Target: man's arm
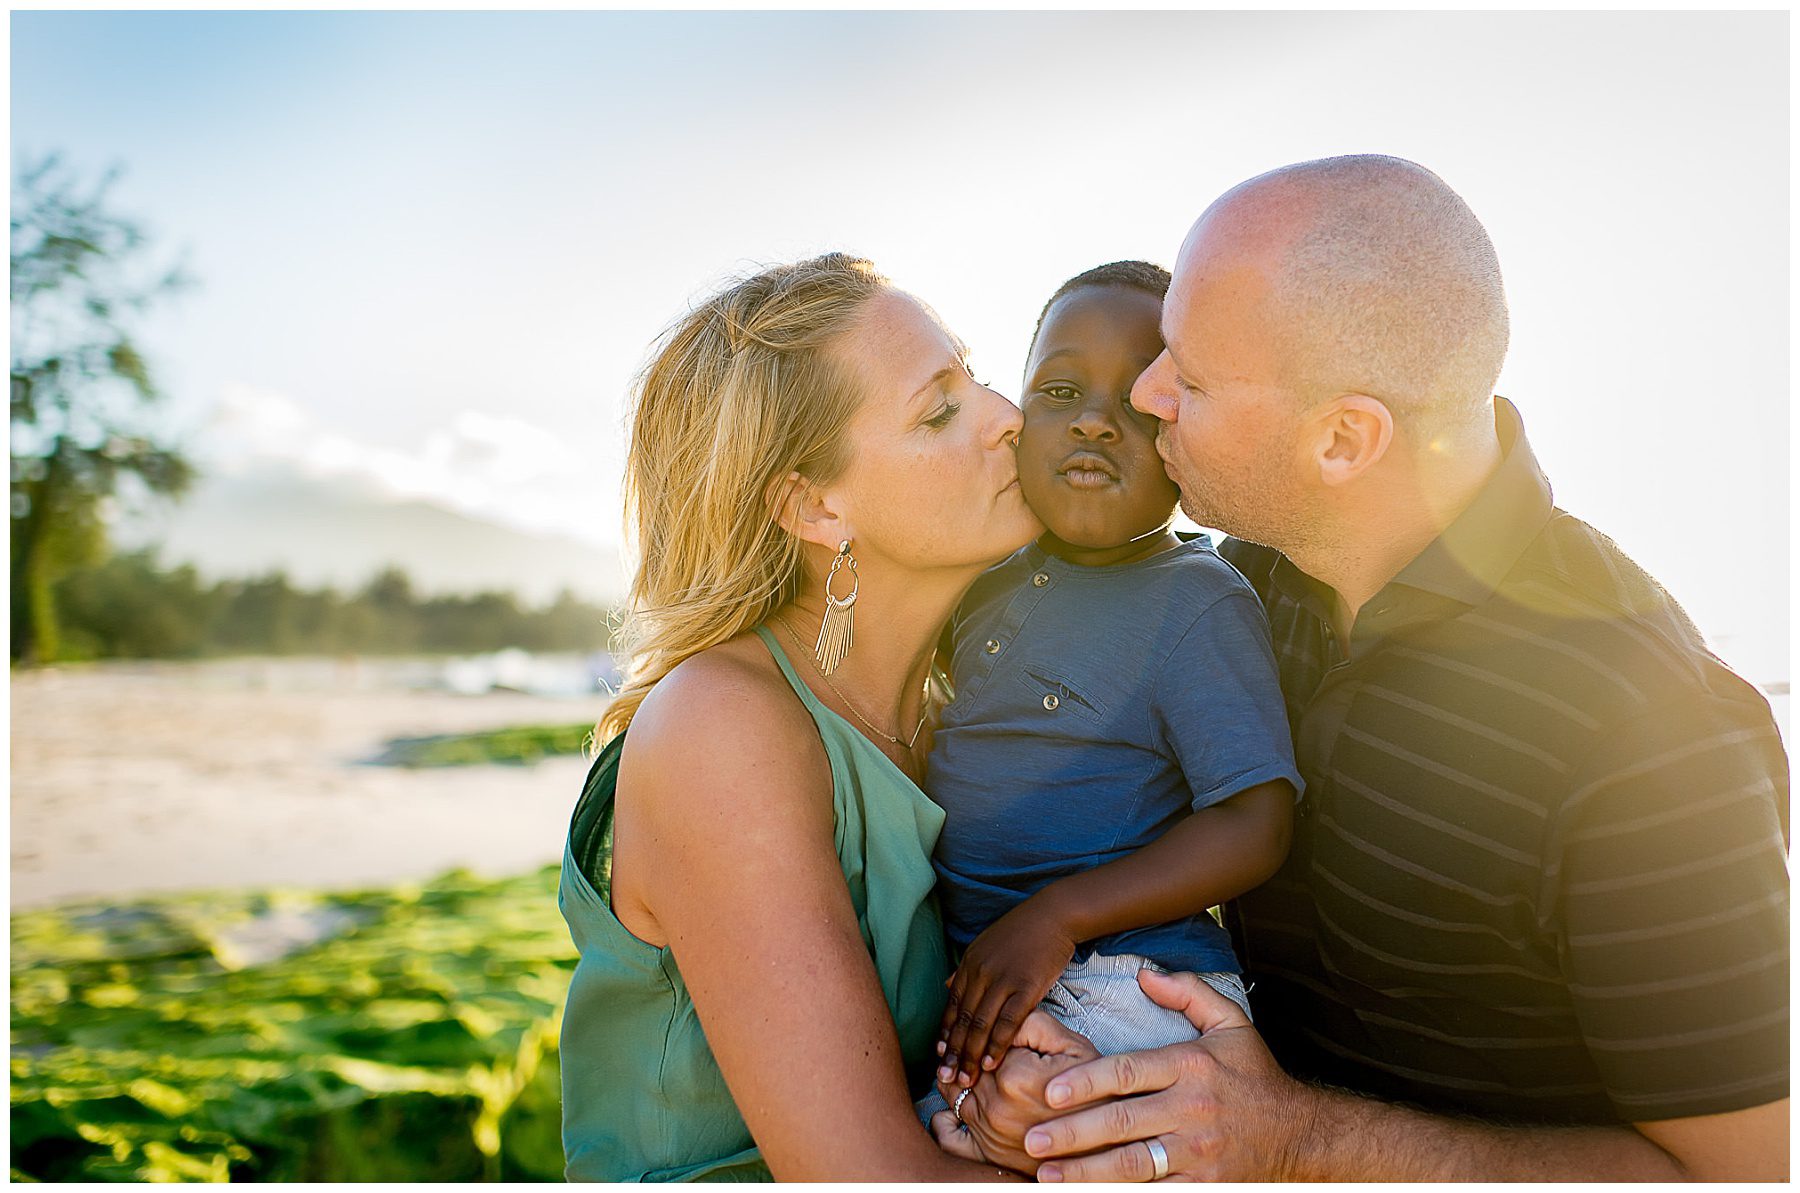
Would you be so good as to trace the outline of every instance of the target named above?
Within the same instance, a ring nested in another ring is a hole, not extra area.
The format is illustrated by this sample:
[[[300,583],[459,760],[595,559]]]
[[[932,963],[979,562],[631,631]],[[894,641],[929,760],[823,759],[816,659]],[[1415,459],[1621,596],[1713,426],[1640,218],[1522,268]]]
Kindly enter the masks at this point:
[[[1153,1176],[1148,1137],[1162,1142],[1172,1175],[1209,1180],[1779,1180],[1787,1174],[1786,1101],[1724,1114],[1621,1127],[1512,1127],[1435,1115],[1297,1081],[1282,1071],[1238,1008],[1191,975],[1144,972],[1139,981],[1154,1002],[1183,1011],[1205,1035],[1192,1043],[1101,1058],[1058,1075],[1045,1086],[1046,1113],[1064,1116],[1040,1123],[1024,1136],[1026,1153],[1047,1160],[1037,1171],[1039,1181],[1144,1180]]]

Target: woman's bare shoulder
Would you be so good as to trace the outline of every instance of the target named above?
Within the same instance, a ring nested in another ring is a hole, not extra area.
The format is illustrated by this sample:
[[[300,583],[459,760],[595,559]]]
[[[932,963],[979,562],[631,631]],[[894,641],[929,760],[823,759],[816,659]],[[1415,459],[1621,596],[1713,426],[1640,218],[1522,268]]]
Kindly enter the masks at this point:
[[[662,788],[677,787],[697,797],[718,782],[748,796],[748,788],[771,785],[778,791],[831,785],[829,767],[814,721],[762,643],[753,635],[744,635],[689,657],[658,682],[635,713],[621,760],[620,793],[636,777]]]
[[[765,647],[756,637],[745,635],[704,650],[680,663],[650,691],[632,720],[632,735],[641,739],[690,734],[702,724],[715,723],[722,730],[748,725],[777,734],[798,729],[812,732],[811,718]]]

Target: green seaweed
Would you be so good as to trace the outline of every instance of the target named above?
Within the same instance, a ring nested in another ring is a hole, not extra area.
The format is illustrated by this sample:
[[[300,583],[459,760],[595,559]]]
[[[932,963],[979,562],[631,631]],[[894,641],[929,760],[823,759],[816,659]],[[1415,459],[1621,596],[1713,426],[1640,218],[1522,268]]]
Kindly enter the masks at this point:
[[[561,1007],[576,954],[555,906],[556,866],[513,878],[490,881],[456,870],[429,883],[347,893],[276,891],[198,894],[112,906],[75,905],[13,917],[12,1174],[23,1181],[392,1180],[556,1180],[562,1175],[556,1053]],[[245,960],[294,943],[258,944],[258,926],[314,923],[335,934],[267,960]]]
[[[591,722],[572,725],[523,726],[475,733],[394,739],[372,763],[417,768],[501,763],[512,764],[531,764],[548,757],[581,754],[587,747],[593,728]]]

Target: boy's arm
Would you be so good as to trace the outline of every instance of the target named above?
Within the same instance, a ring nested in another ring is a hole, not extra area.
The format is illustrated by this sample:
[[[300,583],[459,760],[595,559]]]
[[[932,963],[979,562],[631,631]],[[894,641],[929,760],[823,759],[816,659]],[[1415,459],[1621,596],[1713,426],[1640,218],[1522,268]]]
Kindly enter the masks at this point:
[[[952,980],[939,1080],[969,1085],[982,1070],[994,1068],[1021,1025],[1068,961],[1077,942],[1199,914],[1262,883],[1278,869],[1287,851],[1292,827],[1294,790],[1285,779],[1261,783],[1185,817],[1158,839],[1118,860],[1050,883],[973,940]]]
[[[1294,790],[1285,780],[1275,780],[1256,785],[1228,799],[1188,815],[1158,839],[1120,859],[1047,885],[1017,910],[1060,925],[1079,941],[1195,915],[1255,888],[1275,873],[1287,855],[1293,823]]]

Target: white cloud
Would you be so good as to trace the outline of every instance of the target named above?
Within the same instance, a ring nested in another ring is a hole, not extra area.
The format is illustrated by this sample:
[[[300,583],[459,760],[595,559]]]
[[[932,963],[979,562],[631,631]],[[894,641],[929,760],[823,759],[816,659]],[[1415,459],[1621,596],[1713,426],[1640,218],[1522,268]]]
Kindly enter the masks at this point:
[[[618,499],[603,480],[598,483],[574,444],[544,428],[518,419],[471,410],[460,411],[411,450],[365,443],[319,424],[301,405],[285,395],[247,385],[226,386],[202,448],[210,471],[241,476],[273,463],[291,467],[309,477],[354,486],[397,500],[422,501],[533,533],[564,534],[601,546],[617,543]]]

